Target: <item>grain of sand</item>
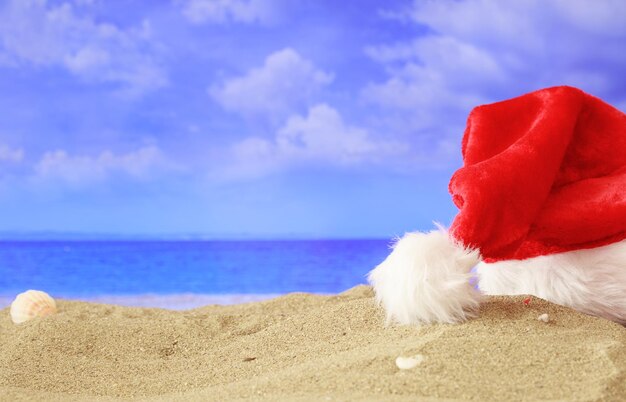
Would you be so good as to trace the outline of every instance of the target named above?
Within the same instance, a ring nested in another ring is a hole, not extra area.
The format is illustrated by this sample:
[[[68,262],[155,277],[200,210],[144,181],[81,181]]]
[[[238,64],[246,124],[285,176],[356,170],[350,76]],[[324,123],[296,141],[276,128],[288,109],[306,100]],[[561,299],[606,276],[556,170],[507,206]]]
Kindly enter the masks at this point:
[[[491,297],[482,305],[480,317],[459,325],[405,326],[385,327],[382,312],[374,305],[371,287],[358,286],[336,296],[325,296],[297,293],[262,302],[225,306],[213,305],[183,312],[58,300],[59,314],[14,326],[6,309],[0,311],[0,401],[115,401],[124,400],[153,401],[416,401],[460,400],[495,401],[513,400],[626,401],[626,328],[606,320],[587,316],[533,297],[527,306],[523,297]],[[399,370],[394,363],[396,356],[424,355],[424,362],[411,370]],[[550,314],[549,324],[536,319],[542,313]]]

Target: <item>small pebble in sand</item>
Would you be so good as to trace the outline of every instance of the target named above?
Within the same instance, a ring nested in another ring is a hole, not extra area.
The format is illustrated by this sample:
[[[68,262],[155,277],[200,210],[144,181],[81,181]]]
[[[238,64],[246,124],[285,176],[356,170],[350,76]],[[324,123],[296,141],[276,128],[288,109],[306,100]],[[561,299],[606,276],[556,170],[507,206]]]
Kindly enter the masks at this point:
[[[538,320],[546,323],[550,321],[549,317],[547,313],[545,313],[537,317]]]
[[[423,360],[424,359],[422,355],[414,355],[416,356],[408,357],[397,357],[395,361],[398,368],[405,370],[413,368],[420,364]]]

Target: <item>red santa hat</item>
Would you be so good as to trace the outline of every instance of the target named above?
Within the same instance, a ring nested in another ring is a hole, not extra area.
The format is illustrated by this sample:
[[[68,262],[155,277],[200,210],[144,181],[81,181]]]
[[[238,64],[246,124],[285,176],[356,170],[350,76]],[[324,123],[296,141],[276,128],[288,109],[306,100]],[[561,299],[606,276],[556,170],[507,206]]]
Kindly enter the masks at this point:
[[[449,187],[453,202],[460,210],[447,233],[442,230],[426,233],[409,233],[397,242],[390,256],[368,275],[378,300],[387,310],[388,319],[403,323],[430,322],[455,322],[465,319],[479,305],[480,295],[469,281],[471,268],[481,260],[488,262],[519,260],[602,246],[626,239],[626,115],[603,101],[576,88],[561,86],[541,90],[508,100],[477,107],[470,113],[462,143],[463,166],[453,174]]]

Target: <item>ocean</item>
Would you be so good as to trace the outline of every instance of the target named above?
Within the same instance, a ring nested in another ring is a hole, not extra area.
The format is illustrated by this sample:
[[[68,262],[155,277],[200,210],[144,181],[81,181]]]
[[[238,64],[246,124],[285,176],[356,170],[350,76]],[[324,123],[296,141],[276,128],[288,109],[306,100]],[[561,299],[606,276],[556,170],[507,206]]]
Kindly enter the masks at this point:
[[[268,241],[0,241],[0,308],[8,305],[15,295],[28,289],[44,290],[54,297],[105,302],[126,305],[185,309],[207,304],[225,304],[260,300],[291,292],[336,293],[366,282],[366,274],[385,258],[389,251],[390,240],[298,240]]]

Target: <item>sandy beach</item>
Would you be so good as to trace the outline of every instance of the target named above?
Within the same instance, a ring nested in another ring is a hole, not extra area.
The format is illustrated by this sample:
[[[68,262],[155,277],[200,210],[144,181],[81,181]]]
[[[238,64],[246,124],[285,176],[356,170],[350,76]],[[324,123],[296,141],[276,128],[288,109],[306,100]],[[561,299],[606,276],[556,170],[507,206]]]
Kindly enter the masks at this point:
[[[112,304],[121,306],[138,307],[153,307],[163,308],[171,310],[186,310],[214,304],[224,305],[239,304],[260,301],[275,298],[280,296],[280,294],[197,294],[191,293],[169,294],[164,295],[160,294],[146,293],[148,294],[128,295],[103,295],[77,298],[77,300],[93,303],[106,304]],[[0,309],[10,306],[14,298],[13,296],[4,296],[0,295]]]
[[[264,301],[228,306],[210,305],[185,312],[58,300],[59,314],[18,325],[12,323],[6,308],[0,312],[0,401],[115,401],[122,400],[157,401],[233,401],[242,400],[267,401],[349,401],[480,400],[620,401],[626,399],[626,328],[606,320],[587,316],[533,297],[527,306],[523,297],[491,297],[483,304],[480,317],[460,325],[437,325],[421,327],[385,327],[382,312],[374,305],[371,287],[358,286],[336,296],[325,296],[296,293]],[[399,370],[395,363],[396,356],[423,355],[423,362],[410,370]],[[546,312],[552,320],[546,324],[536,318]]]

